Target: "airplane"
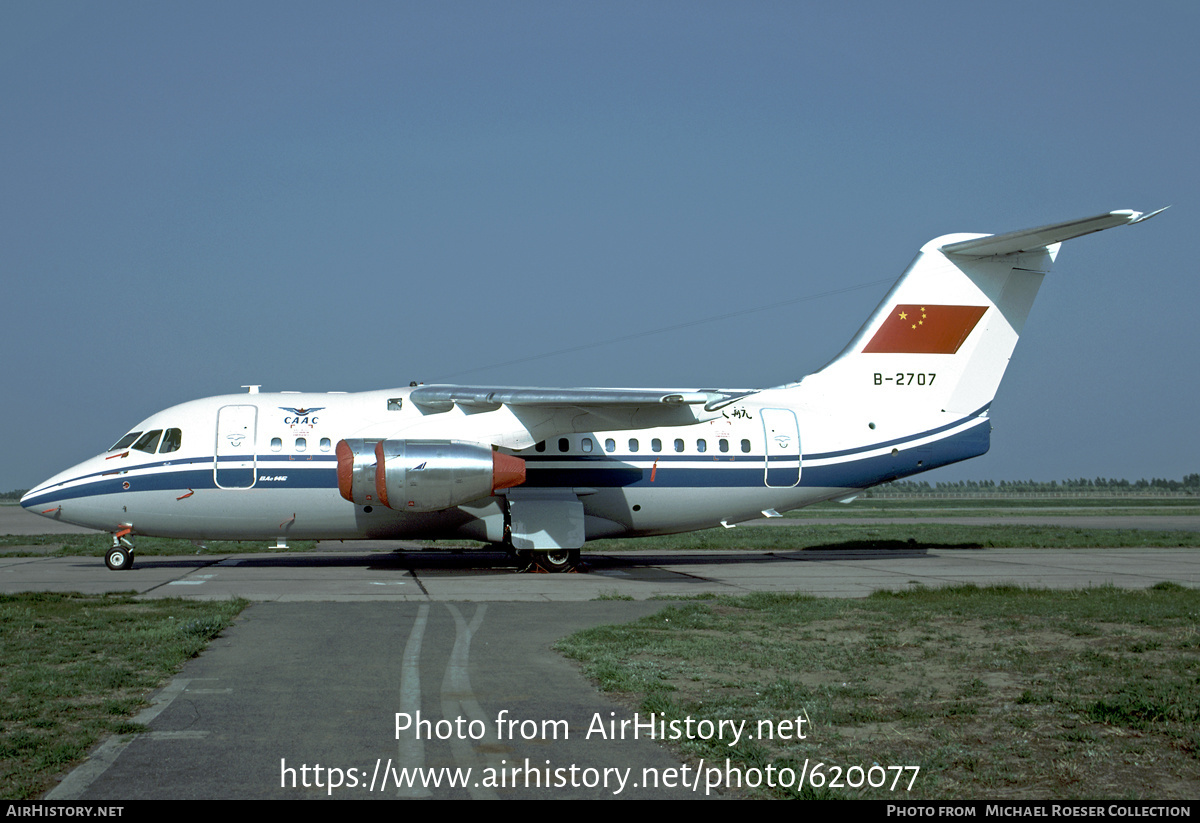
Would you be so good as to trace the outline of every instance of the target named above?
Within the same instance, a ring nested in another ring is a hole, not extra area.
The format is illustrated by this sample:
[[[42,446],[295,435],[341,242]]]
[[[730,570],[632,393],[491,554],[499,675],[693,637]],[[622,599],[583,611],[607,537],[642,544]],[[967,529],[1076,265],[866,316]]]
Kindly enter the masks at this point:
[[[988,412],[1039,287],[1064,241],[1110,228],[1140,223],[1164,210],[1147,213],[1125,210],[1000,235],[950,234],[927,242],[848,345],[826,366],[801,380],[766,389],[556,389],[416,384],[397,389],[348,393],[245,392],[186,402],[151,415],[104,452],[46,480],[21,498],[24,508],[52,519],[112,533],[105,564],[114,571],[132,568],[136,535],[208,540],[286,540],[471,539],[500,545],[548,572],[575,569],[586,540],[677,533],[745,522],[828,500],[848,501],[870,487],[984,454],[989,449],[991,427]]]

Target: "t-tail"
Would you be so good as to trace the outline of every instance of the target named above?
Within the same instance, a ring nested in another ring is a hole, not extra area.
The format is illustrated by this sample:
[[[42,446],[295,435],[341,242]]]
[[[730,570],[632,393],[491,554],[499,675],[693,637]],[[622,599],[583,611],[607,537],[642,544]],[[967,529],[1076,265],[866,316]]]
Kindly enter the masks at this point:
[[[1158,214],[1163,209],[1147,214],[1126,210],[1000,235],[957,234],[940,237],[926,244],[846,348],[824,368],[795,384],[802,406],[838,434],[813,457],[855,454],[878,468],[856,486],[872,485],[985,453],[989,445],[988,412],[1044,276],[1049,272],[1063,241],[1111,228],[1136,223]]]

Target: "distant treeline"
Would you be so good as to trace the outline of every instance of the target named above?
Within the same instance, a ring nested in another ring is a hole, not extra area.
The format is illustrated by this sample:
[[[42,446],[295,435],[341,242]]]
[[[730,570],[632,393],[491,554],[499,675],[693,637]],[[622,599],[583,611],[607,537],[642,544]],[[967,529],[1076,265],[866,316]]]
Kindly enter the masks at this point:
[[[24,489],[22,490],[14,490],[6,493],[0,494],[0,500],[19,500],[29,489]]]
[[[872,491],[881,493],[926,494],[969,493],[985,494],[1030,493],[1142,493],[1167,492],[1200,493],[1200,473],[1192,473],[1179,480],[1161,478],[1141,479],[1132,482],[1126,479],[1106,478],[1099,477],[1092,479],[1083,478],[1052,481],[1021,480],[1013,481],[973,481],[937,482],[902,480],[875,487]]]

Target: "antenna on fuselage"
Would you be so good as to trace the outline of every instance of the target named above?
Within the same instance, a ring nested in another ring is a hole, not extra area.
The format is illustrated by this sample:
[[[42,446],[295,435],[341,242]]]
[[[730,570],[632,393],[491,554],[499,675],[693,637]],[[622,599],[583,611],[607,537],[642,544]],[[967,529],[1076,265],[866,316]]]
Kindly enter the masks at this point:
[[[258,394],[261,387],[261,383],[256,385],[244,385],[240,388],[247,388],[249,394]]]

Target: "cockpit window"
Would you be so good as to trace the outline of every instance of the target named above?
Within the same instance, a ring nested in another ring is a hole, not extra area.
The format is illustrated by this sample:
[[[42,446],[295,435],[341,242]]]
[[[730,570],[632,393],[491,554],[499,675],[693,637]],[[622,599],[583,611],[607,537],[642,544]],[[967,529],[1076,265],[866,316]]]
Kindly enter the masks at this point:
[[[177,428],[170,428],[165,431],[159,451],[160,455],[178,450],[181,446],[181,430]]]
[[[128,448],[143,433],[140,431],[135,431],[127,434],[114,444],[108,451],[116,451]]]
[[[153,430],[145,433],[133,446],[134,449],[153,454],[158,446],[159,440],[162,434],[162,430]]]

